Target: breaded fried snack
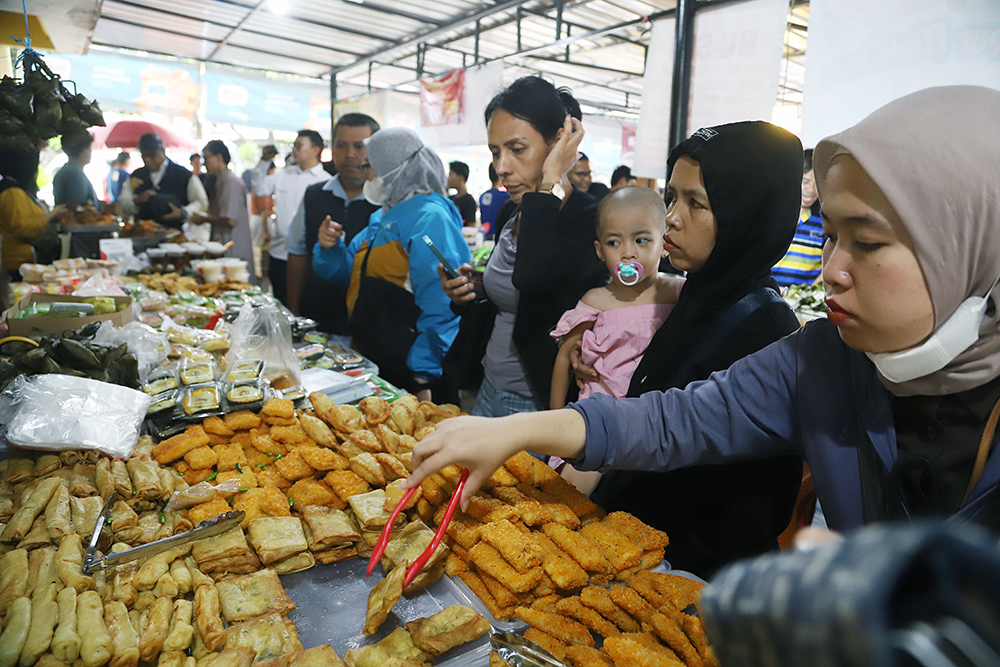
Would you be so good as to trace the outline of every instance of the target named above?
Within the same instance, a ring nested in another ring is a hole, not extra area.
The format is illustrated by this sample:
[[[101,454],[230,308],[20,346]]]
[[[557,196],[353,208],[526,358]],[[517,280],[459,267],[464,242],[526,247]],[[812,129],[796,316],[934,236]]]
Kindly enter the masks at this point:
[[[481,538],[495,548],[514,568],[520,572],[541,564],[543,553],[540,547],[527,536],[519,530],[508,520],[503,519],[495,522],[483,525],[480,531]]]
[[[642,549],[625,536],[602,522],[593,522],[582,527],[579,533],[598,546],[602,553],[616,571],[624,570],[638,565],[642,554]]]
[[[557,587],[564,590],[577,588],[586,585],[589,579],[586,571],[572,558],[545,534],[537,532],[530,536],[545,554],[541,564],[543,569]]]
[[[624,632],[638,632],[642,629],[640,623],[615,603],[607,589],[596,586],[589,586],[582,589],[580,595],[581,602],[588,607],[595,610],[618,626]]]
[[[515,611],[515,616],[533,627],[544,631],[560,641],[569,644],[575,644],[585,646],[593,646],[594,640],[588,629],[576,621],[555,613],[523,607],[518,607]]]
[[[670,543],[667,534],[649,526],[633,515],[626,512],[619,512],[609,513],[601,522],[611,528],[624,535],[645,551],[650,551],[662,549]]]
[[[469,550],[472,560],[481,571],[492,576],[502,583],[505,587],[517,593],[524,593],[530,591],[541,579],[543,572],[541,568],[537,566],[529,568],[523,572],[518,572],[504,559],[498,551],[488,544],[481,541]]]
[[[607,573],[612,571],[612,567],[597,546],[580,533],[568,529],[564,526],[554,523],[547,523],[542,526],[543,531],[549,538],[582,566],[587,572]]]

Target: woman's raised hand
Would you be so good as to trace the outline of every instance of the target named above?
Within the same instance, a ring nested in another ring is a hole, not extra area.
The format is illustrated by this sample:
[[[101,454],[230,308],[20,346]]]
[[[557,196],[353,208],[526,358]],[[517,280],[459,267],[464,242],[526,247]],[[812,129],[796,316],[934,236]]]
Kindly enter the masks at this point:
[[[334,247],[338,242],[342,234],[342,225],[333,221],[330,216],[326,216],[318,232],[318,241],[322,247],[328,249]]]
[[[580,120],[567,115],[563,127],[559,132],[556,140],[549,152],[543,165],[542,183],[563,183],[567,181],[566,176],[576,162],[584,133],[583,125]]]
[[[476,297],[473,291],[474,287],[471,279],[474,271],[471,265],[467,263],[463,263],[457,270],[461,275],[457,278],[450,278],[444,269],[443,265],[439,263],[437,266],[437,272],[441,281],[441,285],[442,289],[455,304],[463,304],[473,301]]]

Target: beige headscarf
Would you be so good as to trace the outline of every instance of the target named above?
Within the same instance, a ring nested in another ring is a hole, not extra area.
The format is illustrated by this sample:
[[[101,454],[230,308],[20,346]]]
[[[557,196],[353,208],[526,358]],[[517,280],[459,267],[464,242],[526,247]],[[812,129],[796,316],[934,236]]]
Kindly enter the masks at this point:
[[[985,295],[1000,274],[1000,91],[977,86],[948,86],[925,89],[887,104],[847,130],[820,141],[814,152],[814,167],[821,200],[827,171],[834,156],[850,153],[884,193],[912,237],[934,308],[936,331],[967,297]],[[932,374],[903,383],[893,383],[881,376],[882,383],[895,395],[943,395],[964,391],[981,385],[1000,375],[1000,287],[994,290],[976,342],[942,369]]]

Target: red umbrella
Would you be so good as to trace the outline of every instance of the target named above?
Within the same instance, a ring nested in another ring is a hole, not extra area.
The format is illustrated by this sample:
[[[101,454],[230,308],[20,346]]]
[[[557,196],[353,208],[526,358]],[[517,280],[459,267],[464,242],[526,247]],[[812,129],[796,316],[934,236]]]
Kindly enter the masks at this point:
[[[91,130],[95,137],[94,148],[136,148],[140,137],[144,134],[150,132],[158,134],[162,140],[165,147],[174,147],[186,150],[197,151],[198,147],[195,142],[182,136],[170,129],[145,120],[137,119],[124,119],[109,124],[107,127],[96,127]]]

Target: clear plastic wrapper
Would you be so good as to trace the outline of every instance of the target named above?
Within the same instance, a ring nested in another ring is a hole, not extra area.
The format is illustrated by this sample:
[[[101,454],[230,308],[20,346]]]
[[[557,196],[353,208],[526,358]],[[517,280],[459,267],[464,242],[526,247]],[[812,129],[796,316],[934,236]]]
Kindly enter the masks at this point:
[[[182,384],[186,386],[201,384],[214,381],[217,376],[217,365],[212,361],[197,361],[185,360],[180,371],[180,379]]]
[[[240,478],[234,478],[214,484],[208,481],[204,481],[173,494],[164,509],[166,512],[186,509],[205,502],[213,500],[219,492],[232,494],[238,492],[245,482]]]
[[[0,395],[0,429],[9,442],[18,447],[48,450],[93,449],[121,459],[129,457],[139,434],[139,430],[152,399],[144,392],[85,378],[56,374],[32,376],[18,376]]]
[[[92,340],[97,345],[117,346],[123,343],[128,344],[128,351],[135,355],[138,361],[138,366],[140,381],[145,381],[149,374],[159,367],[167,357],[169,350],[169,345],[165,336],[146,324],[139,322],[131,322],[121,327],[117,327],[106,321],[101,324]]]
[[[250,308],[244,308],[232,326],[230,333],[231,347],[225,358],[225,364],[227,369],[246,359],[259,359],[265,362],[263,377],[268,380],[275,389],[280,390],[301,384],[301,373],[299,361],[293,350],[291,328],[287,318],[277,305],[265,299],[261,305]],[[264,297],[253,297],[250,302],[255,303]]]
[[[263,361],[255,359],[245,359],[229,367],[226,378],[229,382],[236,383],[257,380],[263,371],[264,365]]]
[[[184,392],[181,402],[184,415],[190,419],[202,419],[214,415],[224,414],[223,393],[218,384],[211,383],[188,387]]]
[[[168,414],[177,408],[180,392],[176,390],[160,392],[152,397],[152,401],[147,411],[149,417],[163,413]]]
[[[262,407],[266,392],[268,386],[266,382],[259,380],[244,382],[230,384],[226,392],[226,399],[231,410],[257,410]]]
[[[179,388],[179,383],[175,369],[168,367],[161,367],[150,373],[142,387],[143,391],[152,396],[156,396],[162,393]]]

